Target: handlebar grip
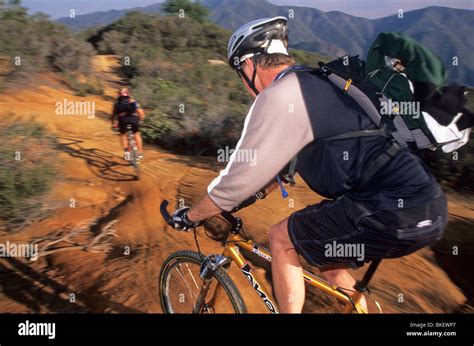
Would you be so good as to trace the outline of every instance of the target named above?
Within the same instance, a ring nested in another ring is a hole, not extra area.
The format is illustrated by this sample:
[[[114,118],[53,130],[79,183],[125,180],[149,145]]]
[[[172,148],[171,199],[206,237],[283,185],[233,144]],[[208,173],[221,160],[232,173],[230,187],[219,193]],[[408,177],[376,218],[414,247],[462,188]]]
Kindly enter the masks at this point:
[[[169,213],[167,209],[167,207],[169,203],[167,200],[163,200],[160,205],[160,211],[165,221],[170,225],[174,224],[173,223],[172,218]]]

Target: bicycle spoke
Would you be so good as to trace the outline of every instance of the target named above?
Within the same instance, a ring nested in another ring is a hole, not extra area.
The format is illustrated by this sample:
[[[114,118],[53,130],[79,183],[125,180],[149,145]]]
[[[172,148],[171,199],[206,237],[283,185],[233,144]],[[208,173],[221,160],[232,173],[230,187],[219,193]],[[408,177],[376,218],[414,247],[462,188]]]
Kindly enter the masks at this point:
[[[190,269],[188,264],[186,264],[186,266],[188,270],[195,285],[198,290],[199,288],[199,286],[196,281],[193,274]]]
[[[184,273],[181,272],[181,264],[178,264],[176,268],[176,270],[181,277],[185,283],[185,284],[188,289],[190,296],[192,300],[194,306],[196,303],[196,302],[194,298],[194,293],[193,295],[192,289],[185,278]],[[187,263],[186,266],[188,266]],[[199,288],[198,285],[197,287]],[[179,266],[179,270],[178,268]],[[189,267],[188,268],[189,270]]]
[[[160,274],[160,288],[161,300],[164,312],[169,313],[187,313],[200,314],[215,313],[246,312],[245,307],[235,285],[223,270],[217,269],[205,280],[201,279],[200,275],[200,271],[202,264],[202,257],[197,253],[186,251],[182,251],[172,255],[166,260],[164,265]]]

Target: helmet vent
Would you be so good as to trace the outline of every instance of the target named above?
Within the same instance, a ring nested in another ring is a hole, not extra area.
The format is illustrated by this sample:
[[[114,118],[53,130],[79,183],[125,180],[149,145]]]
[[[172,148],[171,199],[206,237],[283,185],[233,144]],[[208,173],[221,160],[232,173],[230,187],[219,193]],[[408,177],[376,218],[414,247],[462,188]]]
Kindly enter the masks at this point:
[[[252,39],[256,42],[266,41],[268,38],[269,31],[268,33],[268,31],[263,33],[262,33],[254,37],[256,38]]]
[[[265,22],[264,23],[260,23],[252,27],[251,30],[255,31],[264,27],[272,25],[278,22],[282,18],[275,18],[274,20]]]
[[[236,46],[237,48],[238,46],[243,39],[244,39],[244,35],[242,35],[234,42],[233,47],[234,50]]]
[[[251,30],[254,31],[255,31],[264,27],[268,24],[266,23],[262,23],[264,24],[260,24],[252,27]]]

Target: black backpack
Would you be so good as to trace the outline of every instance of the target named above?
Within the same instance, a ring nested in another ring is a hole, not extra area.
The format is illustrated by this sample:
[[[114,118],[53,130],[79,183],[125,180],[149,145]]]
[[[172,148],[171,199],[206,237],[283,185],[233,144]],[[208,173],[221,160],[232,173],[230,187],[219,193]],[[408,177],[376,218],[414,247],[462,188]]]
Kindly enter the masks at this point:
[[[381,136],[391,138],[378,156],[374,159],[353,188],[355,190],[361,190],[375,174],[393,158],[402,147],[392,137],[386,127],[381,121],[381,116],[379,111],[381,94],[376,89],[368,79],[365,70],[365,63],[357,56],[345,56],[327,63],[319,63],[320,68],[313,68],[305,66],[290,68],[288,72],[299,70],[313,74],[323,79],[327,80],[341,90],[341,92],[348,95],[347,97],[352,97],[371,119],[377,127],[376,129],[370,129],[351,131],[330,137],[318,138],[317,141],[339,140],[352,138],[363,137]],[[295,184],[294,176],[297,159],[296,155],[280,174],[281,178],[293,185]]]
[[[403,146],[413,149],[429,149],[434,150],[441,146],[445,152],[450,152],[443,147],[447,143],[438,143],[424,122],[423,117],[416,121],[412,121],[408,126],[403,117],[395,117],[382,114],[380,110],[382,102],[388,102],[389,98],[370,81],[365,62],[357,56],[344,56],[328,63],[319,62],[319,68],[305,68],[304,70],[330,82],[345,94],[354,99],[376,125],[377,129],[352,131],[338,135],[317,139],[322,141],[347,139],[360,137],[381,136],[390,138],[383,150],[369,165],[355,186],[353,190],[361,190],[375,174],[393,158]],[[297,158],[295,157],[284,171],[283,177],[293,185],[294,181],[293,177]],[[465,96],[462,87],[455,87],[456,95],[461,91],[461,102]],[[472,119],[472,114],[463,107],[463,115]],[[452,130],[437,119],[433,119],[440,126]],[[449,87],[444,87],[443,91],[447,96]],[[466,129],[466,134],[468,137],[471,129]],[[472,127],[472,121],[465,126]],[[442,105],[441,101],[434,106]],[[457,137],[455,143],[461,140]],[[451,119],[455,116],[451,115]]]
[[[119,116],[134,116],[136,113],[137,107],[136,102],[130,102],[130,98],[128,97],[121,97],[123,96],[119,97],[115,105],[115,113]]]

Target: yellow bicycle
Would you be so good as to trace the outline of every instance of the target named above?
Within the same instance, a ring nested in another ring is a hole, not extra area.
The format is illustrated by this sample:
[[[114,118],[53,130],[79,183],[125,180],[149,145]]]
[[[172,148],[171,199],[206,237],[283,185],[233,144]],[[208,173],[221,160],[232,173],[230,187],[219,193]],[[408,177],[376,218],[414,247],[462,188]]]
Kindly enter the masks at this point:
[[[277,307],[269,294],[253,274],[251,265],[242,253],[241,249],[251,253],[268,262],[272,260],[269,250],[257,244],[245,236],[242,220],[227,212],[222,212],[221,216],[230,226],[230,230],[226,236],[223,253],[205,256],[198,252],[186,250],[175,252],[166,259],[161,269],[159,280],[159,287],[162,307],[165,313],[247,313],[246,305],[234,282],[227,273],[232,261],[236,264],[271,313],[278,313]],[[350,295],[341,288],[333,285],[315,274],[304,270],[304,278],[307,283],[334,297],[344,305],[343,313],[368,313],[359,303],[363,294],[368,291],[368,284],[381,260],[376,260],[371,263],[362,280],[358,281],[354,288],[354,293]],[[167,210],[168,200],[161,203],[160,210],[163,217],[168,224],[173,224],[170,214]],[[377,307],[381,313],[380,305],[376,303]],[[208,225],[207,221],[204,226]]]

